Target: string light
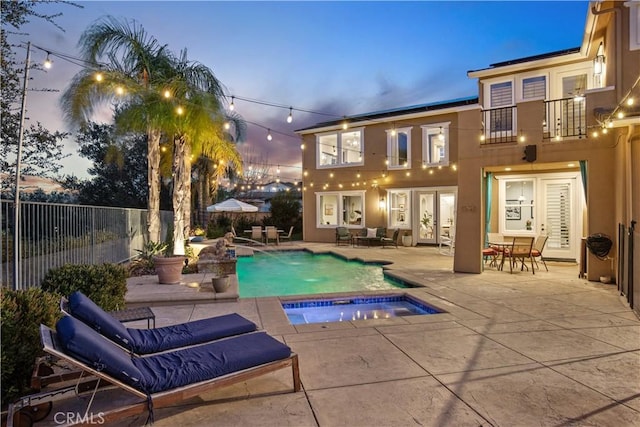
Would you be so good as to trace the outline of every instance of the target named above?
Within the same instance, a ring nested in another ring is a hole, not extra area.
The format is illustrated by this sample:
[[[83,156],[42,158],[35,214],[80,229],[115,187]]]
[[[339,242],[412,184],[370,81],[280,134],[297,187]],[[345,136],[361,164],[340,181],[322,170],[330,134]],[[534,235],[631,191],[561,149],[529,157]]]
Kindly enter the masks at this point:
[[[121,96],[124,95],[125,91],[123,87],[121,86],[117,86],[116,89],[116,94],[121,95]]]
[[[43,65],[45,69],[50,69],[52,66],[52,62],[50,59],[50,52],[47,52],[47,55],[45,60],[43,64]]]
[[[98,82],[102,82],[104,78],[103,74],[101,72],[97,72],[95,75],[95,80]]]
[[[267,139],[269,141],[271,141],[273,138],[271,134],[271,130],[269,129],[268,128]]]
[[[234,100],[234,96],[231,96],[231,101],[229,105],[229,110],[233,111],[235,109]]]
[[[292,113],[293,109],[292,107],[289,107],[289,114],[287,118],[287,123],[292,123],[293,119]]]
[[[164,98],[169,99],[171,96],[171,92],[169,90],[165,90],[163,93]]]

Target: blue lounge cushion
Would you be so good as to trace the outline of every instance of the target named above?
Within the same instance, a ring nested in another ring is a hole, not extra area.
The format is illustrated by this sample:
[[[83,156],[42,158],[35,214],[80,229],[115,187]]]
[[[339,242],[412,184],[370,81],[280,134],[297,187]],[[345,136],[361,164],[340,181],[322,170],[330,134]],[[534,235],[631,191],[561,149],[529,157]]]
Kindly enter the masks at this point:
[[[235,313],[174,325],[153,329],[138,329],[128,328],[128,332],[132,338],[132,347],[134,352],[138,354],[149,354],[190,345],[198,344],[226,337],[255,331],[257,327],[254,323]]]
[[[257,328],[256,324],[235,313],[154,329],[143,329],[127,328],[112,316],[103,310],[87,297],[77,290],[69,298],[69,310],[71,315],[79,319],[106,337],[125,348],[137,354],[149,354],[202,343],[234,335],[255,331]]]
[[[80,291],[76,291],[69,296],[68,300],[69,314],[85,323],[97,331],[101,334],[127,349],[132,350],[132,339],[126,327],[119,321],[106,312]]]
[[[70,316],[65,316],[56,323],[57,337],[64,350],[68,353],[87,365],[137,389],[143,390],[144,386],[141,381],[143,377],[140,371],[134,364],[129,354],[121,348],[114,344],[80,321]]]
[[[133,362],[142,374],[147,393],[155,393],[214,378],[289,357],[292,349],[264,332],[257,332],[238,336],[184,349],[142,357],[134,357]]]

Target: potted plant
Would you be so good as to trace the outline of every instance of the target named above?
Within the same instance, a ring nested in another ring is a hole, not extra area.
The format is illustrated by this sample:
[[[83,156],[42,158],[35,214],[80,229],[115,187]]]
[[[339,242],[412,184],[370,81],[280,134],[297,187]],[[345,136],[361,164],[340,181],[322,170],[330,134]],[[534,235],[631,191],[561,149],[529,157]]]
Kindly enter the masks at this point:
[[[168,239],[165,243],[164,251],[159,255],[153,256],[153,264],[160,284],[177,284],[181,282],[181,277],[183,268],[187,259],[185,255],[185,245],[176,245],[181,246],[182,252],[181,254],[176,254],[173,236],[170,229],[167,235]]]
[[[192,242],[202,242],[204,239],[205,234],[205,230],[201,227],[199,226],[195,226],[192,230],[192,236],[190,240]]]
[[[205,248],[200,252],[197,263],[198,272],[212,273],[212,283],[214,291],[217,293],[225,292],[229,286],[229,275],[236,273],[236,264],[237,260],[230,252],[227,247],[229,243],[226,238],[219,238],[214,246],[209,246]]]
[[[412,245],[412,237],[409,231],[407,230],[405,230],[402,237],[402,242],[403,246],[407,246],[407,247]]]

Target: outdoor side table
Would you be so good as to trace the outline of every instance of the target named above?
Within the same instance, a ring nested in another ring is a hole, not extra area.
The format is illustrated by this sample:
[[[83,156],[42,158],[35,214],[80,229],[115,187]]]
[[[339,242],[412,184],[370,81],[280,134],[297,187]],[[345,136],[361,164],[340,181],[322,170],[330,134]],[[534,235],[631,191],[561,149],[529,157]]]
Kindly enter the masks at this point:
[[[136,321],[143,320],[147,320],[147,327],[148,329],[152,327],[155,328],[155,315],[150,307],[141,307],[135,308],[113,311],[109,313],[116,319],[123,323]]]

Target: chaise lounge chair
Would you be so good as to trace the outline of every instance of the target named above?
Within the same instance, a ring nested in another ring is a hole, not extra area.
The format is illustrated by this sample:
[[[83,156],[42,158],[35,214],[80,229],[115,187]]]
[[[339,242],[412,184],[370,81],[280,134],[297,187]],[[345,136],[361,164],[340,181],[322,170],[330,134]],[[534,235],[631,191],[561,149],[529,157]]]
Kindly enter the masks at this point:
[[[136,354],[149,354],[203,343],[231,336],[252,332],[257,329],[256,324],[235,313],[174,325],[159,328],[149,329],[126,328],[122,323],[96,305],[93,301],[80,292],[77,291],[70,295],[67,304],[61,303],[62,311],[80,320],[113,342]]]
[[[297,355],[287,346],[264,332],[257,332],[240,335],[204,344],[143,357],[132,355],[75,318],[66,315],[56,323],[56,332],[41,324],[41,338],[45,351],[78,367],[88,373],[108,382],[133,395],[133,400],[101,413],[101,421],[105,423],[124,417],[128,417],[149,411],[148,421],[153,422],[153,408],[168,406],[218,387],[240,382],[287,367],[292,367],[294,392],[300,391],[300,384]],[[9,407],[8,419],[12,422],[14,415],[22,409],[34,404],[40,404],[70,397],[78,392],[75,385],[54,391],[21,398]],[[97,384],[89,404],[93,401],[98,389]]]

